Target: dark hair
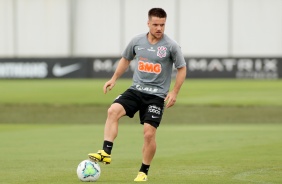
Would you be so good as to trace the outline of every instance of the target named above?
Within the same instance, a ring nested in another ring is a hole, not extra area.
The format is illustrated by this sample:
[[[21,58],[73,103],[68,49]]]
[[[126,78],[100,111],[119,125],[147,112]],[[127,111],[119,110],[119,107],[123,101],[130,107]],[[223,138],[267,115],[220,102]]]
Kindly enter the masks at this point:
[[[166,18],[167,16],[166,12],[161,8],[153,8],[149,10],[148,15],[149,20],[151,17]]]

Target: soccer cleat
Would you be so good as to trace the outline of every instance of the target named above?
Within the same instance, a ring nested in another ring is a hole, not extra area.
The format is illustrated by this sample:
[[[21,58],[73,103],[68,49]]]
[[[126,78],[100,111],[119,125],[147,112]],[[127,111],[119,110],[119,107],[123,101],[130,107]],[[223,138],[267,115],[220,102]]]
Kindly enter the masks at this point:
[[[135,177],[134,181],[147,181],[148,179],[147,180],[147,175],[143,172],[138,172],[138,174],[136,178]]]
[[[96,153],[89,153],[88,156],[90,160],[97,162],[103,162],[105,164],[110,164],[111,160],[111,155],[107,154],[104,150],[98,150],[98,152]]]

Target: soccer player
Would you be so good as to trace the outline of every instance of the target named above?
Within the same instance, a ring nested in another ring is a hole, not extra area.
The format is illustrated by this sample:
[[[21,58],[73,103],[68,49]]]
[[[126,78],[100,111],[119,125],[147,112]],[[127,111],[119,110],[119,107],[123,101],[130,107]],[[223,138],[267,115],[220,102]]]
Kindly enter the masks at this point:
[[[122,94],[118,96],[108,110],[104,131],[104,136],[103,149],[95,153],[89,153],[88,155],[91,160],[102,162],[109,165],[111,161],[111,152],[113,147],[113,143],[118,133],[118,121],[123,116],[129,116],[131,119],[138,110],[139,112],[140,123],[143,125],[144,141],[142,152],[142,164],[137,176],[133,181],[147,181],[148,171],[156,151],[156,132],[162,118],[164,107],[168,108],[174,105],[180,89],[186,77],[186,64],[180,48],[178,44],[167,36],[164,32],[167,15],[163,9],[159,8],[151,8],[148,13],[148,20],[147,24],[149,29],[148,33],[141,34],[133,38],[124,51],[116,69],[111,79],[105,83],[103,89],[105,94],[115,86],[116,81],[127,69],[131,61],[136,62],[132,85]],[[177,70],[175,83],[173,89],[169,92],[171,80],[172,68],[173,64]]]

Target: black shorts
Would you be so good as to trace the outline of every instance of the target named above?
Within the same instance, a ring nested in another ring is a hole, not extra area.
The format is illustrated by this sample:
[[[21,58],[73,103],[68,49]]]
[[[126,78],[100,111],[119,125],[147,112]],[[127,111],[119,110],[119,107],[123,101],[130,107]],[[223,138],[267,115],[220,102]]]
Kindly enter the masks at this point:
[[[130,117],[131,118],[133,118],[135,113],[139,110],[139,116],[141,125],[142,124],[147,123],[155,127],[156,128],[158,127],[161,121],[163,113],[164,107],[164,99],[155,95],[146,94],[132,89],[127,89],[124,93],[118,96],[113,103],[117,103],[121,104],[124,108],[126,112],[126,115]]]

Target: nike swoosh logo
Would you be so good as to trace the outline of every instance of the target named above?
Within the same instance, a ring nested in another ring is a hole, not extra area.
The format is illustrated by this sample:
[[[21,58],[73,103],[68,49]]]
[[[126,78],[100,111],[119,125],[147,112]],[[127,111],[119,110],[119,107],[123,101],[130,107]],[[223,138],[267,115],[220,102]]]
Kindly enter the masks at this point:
[[[63,76],[75,71],[80,69],[81,67],[79,63],[74,64],[66,66],[62,66],[58,63],[57,62],[54,66],[52,71],[54,76],[59,77]]]
[[[153,116],[152,114],[152,118],[159,118],[159,116]]]

